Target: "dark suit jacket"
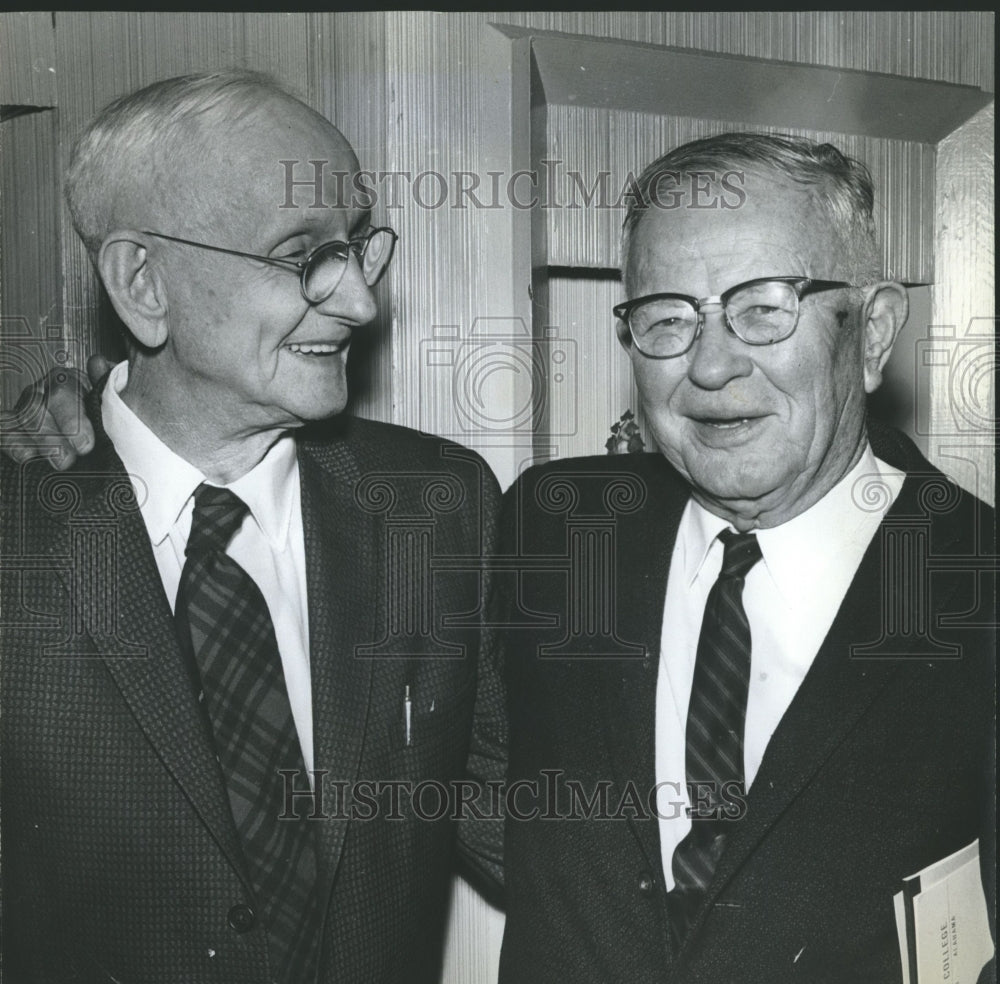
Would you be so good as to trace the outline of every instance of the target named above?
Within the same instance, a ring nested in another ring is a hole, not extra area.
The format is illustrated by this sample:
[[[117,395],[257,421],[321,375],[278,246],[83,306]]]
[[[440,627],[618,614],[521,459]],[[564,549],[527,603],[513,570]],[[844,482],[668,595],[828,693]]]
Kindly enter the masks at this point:
[[[266,981],[264,930],[245,908],[255,906],[216,761],[180,659],[171,614],[130,484],[105,435],[99,433],[97,449],[64,475],[40,461],[19,468],[4,459],[2,808],[5,982],[252,983]],[[429,786],[416,813],[404,788],[386,782],[451,781],[465,775],[476,694],[483,550],[489,547],[499,489],[480,458],[454,445],[388,425],[342,418],[299,444],[307,570],[316,770],[327,770],[315,825],[326,912],[321,982],[436,981],[442,928],[451,878],[454,825]],[[480,701],[471,761],[480,773],[503,775],[495,748],[502,739],[502,699],[488,664],[478,679]],[[470,825],[463,851],[496,876],[500,850],[497,823]],[[407,684],[412,698],[411,744],[405,742],[402,698]]]
[[[518,555],[522,576],[507,575],[501,603],[523,626],[505,634],[510,714],[510,782],[540,781],[539,795],[522,785],[507,827],[506,854],[508,919],[500,966],[503,983],[780,984],[784,982],[901,982],[892,900],[903,878],[979,838],[993,884],[995,639],[991,626],[994,571],[992,512],[933,470],[902,435],[887,435],[875,452],[910,474],[868,551],[821,650],[771,741],[694,928],[680,950],[671,942],[656,817],[646,799],[654,784],[654,704],[668,563],[688,490],[680,476],[657,454],[575,459],[531,469],[505,496],[501,535],[502,552]],[[862,495],[873,503],[880,493],[875,487]]]

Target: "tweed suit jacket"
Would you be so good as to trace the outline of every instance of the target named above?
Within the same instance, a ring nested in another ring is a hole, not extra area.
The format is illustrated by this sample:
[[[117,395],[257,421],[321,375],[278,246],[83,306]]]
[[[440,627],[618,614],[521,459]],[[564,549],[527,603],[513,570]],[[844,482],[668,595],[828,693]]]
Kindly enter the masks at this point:
[[[130,483],[99,425],[97,448],[63,475],[39,461],[19,468],[4,459],[2,808],[5,982],[252,983],[267,981],[266,946],[214,752],[182,665],[170,611]],[[470,451],[402,428],[342,417],[299,439],[312,675],[315,761],[323,791],[314,808],[321,890],[326,903],[320,982],[431,982],[437,980],[442,930],[452,872],[455,825],[430,786],[416,811],[406,794],[417,782],[462,780],[469,763],[483,776],[502,778],[503,704],[496,673],[480,659],[481,556],[489,546],[499,491],[487,466]],[[501,847],[498,823],[479,822],[463,827],[462,856],[497,879]],[[403,701],[407,685],[412,698],[407,741]]]
[[[505,495],[500,543],[522,574],[503,603],[512,624],[503,640],[510,705],[509,783],[522,783],[506,838],[507,921],[500,968],[501,984],[670,984],[899,983],[902,979],[892,901],[904,878],[979,838],[988,897],[995,897],[994,635],[992,601],[995,579],[992,512],[933,470],[906,438],[893,432],[871,436],[876,453],[909,475],[866,554],[820,652],[770,742],[690,935],[679,949],[670,934],[656,813],[647,796],[654,785],[655,692],[663,610],[669,559],[689,490],[680,475],[657,453],[559,461],[531,470]],[[862,501],[877,501],[881,489],[857,490]]]

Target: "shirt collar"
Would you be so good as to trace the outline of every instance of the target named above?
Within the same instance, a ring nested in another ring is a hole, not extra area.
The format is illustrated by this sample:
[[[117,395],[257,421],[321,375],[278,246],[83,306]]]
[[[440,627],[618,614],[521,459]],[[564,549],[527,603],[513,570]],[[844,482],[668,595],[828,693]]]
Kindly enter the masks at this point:
[[[275,550],[282,550],[287,540],[295,498],[299,494],[298,465],[295,440],[291,434],[285,433],[273,444],[258,464],[245,475],[231,484],[229,488],[245,502],[264,535]]]
[[[198,485],[207,480],[200,470],[173,451],[129,408],[120,395],[128,380],[128,365],[124,361],[114,367],[102,395],[102,413],[104,428],[135,485],[141,513],[152,543],[159,546],[182,520],[186,507]],[[274,549],[281,550],[286,544],[295,497],[298,493],[298,466],[294,439],[288,433],[279,438],[255,467],[228,487],[246,503],[253,518]],[[189,522],[183,532],[186,540]]]
[[[780,526],[755,531],[766,568],[783,596],[791,602],[804,590],[812,591],[823,570],[850,557],[860,559],[873,533],[873,514],[877,512],[879,521],[901,488],[905,475],[876,457],[867,444],[861,458],[845,476],[811,507]],[[701,571],[721,531],[730,526],[691,498],[682,524],[687,527],[683,561],[684,583],[690,588]],[[802,570],[812,570],[812,577],[804,579]]]
[[[684,583],[690,588],[705,565],[708,555],[720,532],[729,527],[727,521],[711,513],[692,498],[688,502],[685,515],[682,519],[682,524],[686,529],[684,555],[683,559]]]
[[[791,604],[796,604],[804,593],[814,591],[814,585],[846,574],[853,575],[878,525],[902,486],[905,474],[876,458],[867,444],[859,461],[825,496],[808,509],[780,526],[758,531],[758,537],[767,568],[783,597]],[[811,571],[811,577],[802,577],[805,570]]]

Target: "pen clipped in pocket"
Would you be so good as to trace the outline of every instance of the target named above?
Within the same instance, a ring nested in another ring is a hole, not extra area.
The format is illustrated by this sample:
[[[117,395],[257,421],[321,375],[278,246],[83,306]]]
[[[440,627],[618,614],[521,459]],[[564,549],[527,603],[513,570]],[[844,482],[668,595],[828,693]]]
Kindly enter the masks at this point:
[[[459,689],[450,691],[444,690],[439,686],[422,686],[418,683],[404,684],[399,697],[398,712],[394,721],[390,722],[390,731],[393,744],[401,748],[413,748],[454,728],[463,725],[468,726],[474,694],[474,681],[465,681]]]

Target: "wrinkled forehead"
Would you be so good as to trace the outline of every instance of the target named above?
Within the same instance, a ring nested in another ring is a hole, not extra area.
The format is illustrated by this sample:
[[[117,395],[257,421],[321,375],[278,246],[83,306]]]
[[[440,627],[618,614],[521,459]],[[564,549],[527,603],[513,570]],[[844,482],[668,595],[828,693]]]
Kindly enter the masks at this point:
[[[661,290],[716,293],[742,281],[765,276],[796,275],[830,279],[842,264],[842,245],[816,190],[780,175],[742,172],[714,181],[701,175],[684,175],[663,186],[632,231],[625,280],[630,295]],[[668,186],[673,193],[670,197],[662,190]]]
[[[359,165],[355,153],[345,137],[326,119],[294,100],[267,96],[261,104],[242,114],[214,119],[208,114],[188,124],[158,165],[162,172],[164,193],[157,205],[160,210],[193,209],[199,225],[219,223],[246,233],[289,220],[350,226],[363,210],[357,196],[351,194]]]

